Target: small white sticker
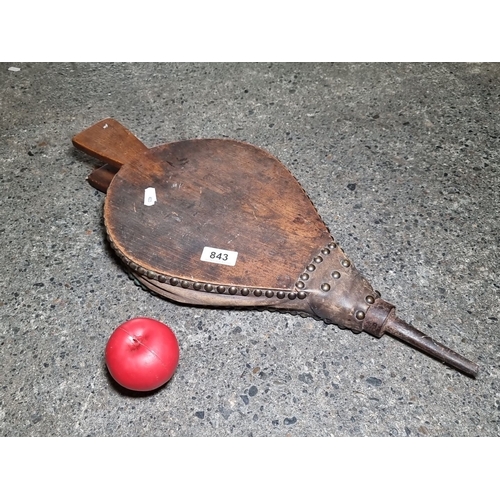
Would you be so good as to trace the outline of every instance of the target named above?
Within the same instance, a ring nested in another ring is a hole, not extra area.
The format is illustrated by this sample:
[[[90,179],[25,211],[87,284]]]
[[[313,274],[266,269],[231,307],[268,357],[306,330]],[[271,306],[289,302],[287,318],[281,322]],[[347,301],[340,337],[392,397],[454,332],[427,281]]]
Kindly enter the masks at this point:
[[[153,206],[157,200],[156,195],[155,188],[150,187],[145,189],[144,201],[144,205],[149,206]]]
[[[215,248],[209,247],[204,247],[200,260],[202,261],[209,262],[231,266],[234,266],[236,263],[238,252]]]

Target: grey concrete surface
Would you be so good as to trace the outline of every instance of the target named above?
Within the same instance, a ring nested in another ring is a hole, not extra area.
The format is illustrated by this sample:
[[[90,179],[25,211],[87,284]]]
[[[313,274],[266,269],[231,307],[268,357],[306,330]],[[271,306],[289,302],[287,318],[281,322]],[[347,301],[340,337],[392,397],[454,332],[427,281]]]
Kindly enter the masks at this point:
[[[0,429],[3,436],[496,436],[500,433],[499,308],[499,228],[500,64],[59,64],[0,63],[1,256],[0,261]],[[151,296],[130,281],[105,241],[102,217],[104,195],[87,185],[85,178],[97,162],[72,148],[71,136],[109,115],[119,120],[149,146],[187,138],[230,137],[260,146],[278,157],[300,181],[337,240],[382,296],[396,305],[402,318],[481,365],[480,377],[472,380],[387,336],[379,340],[305,318],[271,312],[214,310],[183,306]],[[111,333],[121,322],[136,316],[150,316],[168,324],[179,337],[181,360],[172,381],[155,393],[138,395],[120,389],[109,377],[104,362],[104,348]]]

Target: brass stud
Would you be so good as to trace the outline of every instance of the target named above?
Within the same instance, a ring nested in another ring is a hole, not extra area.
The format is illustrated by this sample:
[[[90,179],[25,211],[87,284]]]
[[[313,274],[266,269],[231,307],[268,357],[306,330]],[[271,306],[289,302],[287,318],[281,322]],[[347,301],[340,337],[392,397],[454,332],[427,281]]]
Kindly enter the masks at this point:
[[[301,291],[297,293],[297,297],[300,299],[305,299],[307,295],[305,291]]]
[[[302,281],[298,281],[296,284],[296,288],[302,289],[306,286],[305,285]]]
[[[274,296],[274,292],[270,290],[267,290],[265,293],[266,297],[270,298]]]
[[[204,288],[207,292],[211,292],[213,290],[213,286],[210,284],[206,284],[204,287]]]
[[[321,290],[326,292],[330,290],[330,285],[327,283],[323,283],[321,286]]]
[[[338,271],[334,271],[333,273],[332,271],[332,276],[334,279],[338,279],[342,276],[341,275]]]
[[[321,250],[321,253],[325,255],[326,255],[330,254],[330,250],[327,248],[325,248]]]
[[[313,260],[315,261],[313,262],[320,263],[323,261],[323,258],[320,256],[315,257]]]
[[[347,259],[343,259],[341,262],[342,266],[346,268],[350,267],[351,264],[349,260]]]
[[[158,281],[161,283],[165,283],[167,281],[167,277],[163,275],[159,275],[158,277]]]
[[[138,267],[139,267],[136,263],[132,262],[130,263],[130,267],[133,271],[137,271]]]
[[[237,293],[237,288],[234,286],[233,286],[229,288],[229,292],[232,296],[233,295]]]
[[[184,288],[189,288],[189,281],[184,280],[181,282],[181,286]]]
[[[300,279],[305,281],[309,279],[309,275],[307,273],[303,273],[300,277]]]
[[[197,290],[197,291],[201,290],[202,286],[202,284],[197,282],[193,284],[193,289]]]
[[[279,291],[277,292],[277,296],[280,300],[281,299],[285,298],[285,292],[283,291]]]
[[[357,311],[355,315],[356,319],[361,320],[363,320],[365,317],[365,313],[363,311],[359,310],[360,311]]]
[[[179,283],[179,279],[172,277],[170,280],[170,284],[173,286],[177,286]]]
[[[152,271],[148,270],[146,274],[149,279],[154,279],[156,278],[156,274]]]
[[[259,289],[255,289],[257,290],[253,290],[255,291],[253,292],[256,297],[260,297],[262,295],[262,291]]]
[[[288,298],[291,300],[294,300],[297,296],[297,294],[293,292],[291,292],[288,294]]]
[[[249,289],[247,288],[243,288],[241,291],[241,295],[246,296],[249,294]]]
[[[312,264],[311,264],[309,265],[308,265],[306,269],[307,269],[307,271],[311,272],[315,271],[316,267]]]
[[[222,294],[223,293],[225,292],[225,287],[221,285],[217,286],[217,292]]]
[[[328,244],[328,247],[332,249],[336,248],[337,246],[338,245],[334,242],[332,242]]]
[[[375,302],[375,298],[373,296],[369,295],[365,298],[365,299],[368,304],[373,304]]]

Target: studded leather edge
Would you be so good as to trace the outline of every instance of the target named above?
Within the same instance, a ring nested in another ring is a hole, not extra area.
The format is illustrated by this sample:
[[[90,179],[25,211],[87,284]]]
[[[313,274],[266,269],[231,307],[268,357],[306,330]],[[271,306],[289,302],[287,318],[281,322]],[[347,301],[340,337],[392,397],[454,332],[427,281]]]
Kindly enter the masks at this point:
[[[357,273],[355,266],[339,245],[335,241],[332,236],[332,240],[314,256],[299,277],[295,285],[296,289],[309,293],[313,293],[317,292],[325,294],[334,293],[336,287],[336,283],[345,278],[347,274]],[[355,333],[360,333],[363,329],[364,320],[369,309],[381,295],[378,291],[371,289],[367,282],[368,287],[364,299],[358,303],[358,306],[352,315],[352,325],[346,326],[329,318],[320,317],[326,324],[335,324],[342,329],[349,328]],[[330,268],[328,275],[320,282],[315,275],[319,270],[321,275],[321,266],[327,263]]]
[[[137,264],[121,252],[113,241],[107,232],[107,238],[112,249],[124,264],[134,272],[150,280],[156,281],[160,283],[192,290],[203,293],[208,293],[247,296],[252,296],[271,299],[275,298],[293,300],[297,299],[301,300],[306,298],[307,294],[305,291],[296,288],[287,290],[267,288],[245,287],[230,285],[216,284],[207,282],[188,280],[174,276],[158,273]]]
[[[303,273],[300,274],[299,278],[295,284],[295,288],[298,290],[303,290],[307,289],[306,282],[310,279],[312,274],[316,270],[318,265],[322,263],[325,257],[331,254],[331,251],[338,248],[344,256],[343,251],[333,239],[333,240],[318,252],[318,253],[305,268]],[[350,260],[346,257],[340,260],[340,264],[345,268],[349,268],[351,264]],[[321,286],[321,290],[325,292],[330,291],[330,285],[324,282]],[[338,279],[342,276],[339,271],[336,270],[332,272],[332,276],[334,279]]]

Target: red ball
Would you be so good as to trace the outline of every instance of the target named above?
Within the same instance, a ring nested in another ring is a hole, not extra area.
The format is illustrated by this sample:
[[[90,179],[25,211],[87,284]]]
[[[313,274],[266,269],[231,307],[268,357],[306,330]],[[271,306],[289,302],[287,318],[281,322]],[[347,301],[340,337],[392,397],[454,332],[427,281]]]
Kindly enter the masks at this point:
[[[176,336],[168,326],[154,319],[140,317],[129,320],[118,327],[112,334],[106,346],[105,357],[108,370],[117,383],[128,389],[139,391],[150,391],[156,389],[166,383],[173,375],[179,362],[179,348]]]

